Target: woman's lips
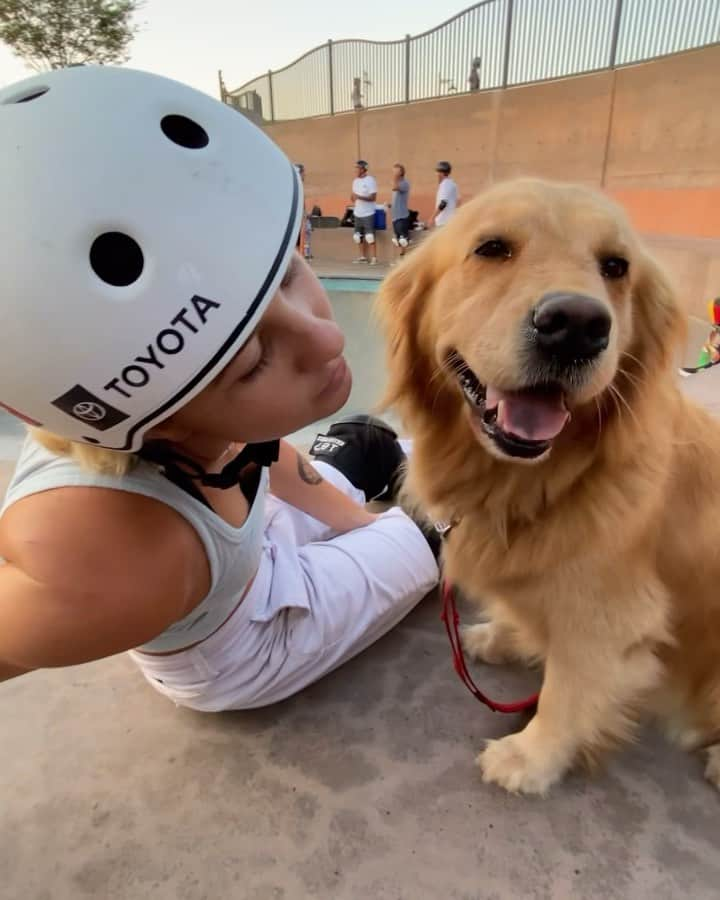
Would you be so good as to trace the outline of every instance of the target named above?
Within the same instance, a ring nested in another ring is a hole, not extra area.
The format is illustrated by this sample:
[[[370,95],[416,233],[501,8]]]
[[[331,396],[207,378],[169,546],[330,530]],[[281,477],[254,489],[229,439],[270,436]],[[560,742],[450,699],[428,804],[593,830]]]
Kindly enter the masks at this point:
[[[349,368],[345,359],[341,356],[330,364],[325,382],[318,394],[318,397],[323,397],[340,389],[351,375]]]

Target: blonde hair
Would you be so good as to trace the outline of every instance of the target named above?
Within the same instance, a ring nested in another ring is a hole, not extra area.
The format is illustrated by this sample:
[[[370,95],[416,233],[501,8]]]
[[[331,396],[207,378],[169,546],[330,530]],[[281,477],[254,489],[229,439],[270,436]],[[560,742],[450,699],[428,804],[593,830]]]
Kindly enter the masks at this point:
[[[43,429],[33,427],[29,429],[32,437],[49,451],[58,455],[70,457],[83,468],[100,474],[120,477],[126,475],[134,468],[138,461],[138,457],[134,454],[82,444],[54,434]]]

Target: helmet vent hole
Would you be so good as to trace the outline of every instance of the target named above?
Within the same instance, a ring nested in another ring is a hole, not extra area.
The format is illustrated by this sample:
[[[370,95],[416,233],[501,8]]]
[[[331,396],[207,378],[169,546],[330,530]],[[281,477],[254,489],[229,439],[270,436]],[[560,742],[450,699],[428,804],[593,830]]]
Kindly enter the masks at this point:
[[[208,145],[209,139],[207,132],[198,124],[184,115],[165,115],[161,121],[161,128],[166,137],[178,145],[191,149],[199,149]]]
[[[31,88],[4,101],[5,104],[14,104],[30,102],[44,95],[49,91],[49,87],[36,85]]]
[[[107,284],[120,287],[129,286],[137,280],[143,271],[144,261],[142,250],[136,241],[128,235],[118,232],[107,232],[97,237],[94,241],[90,250],[90,263],[93,270],[98,277]]]

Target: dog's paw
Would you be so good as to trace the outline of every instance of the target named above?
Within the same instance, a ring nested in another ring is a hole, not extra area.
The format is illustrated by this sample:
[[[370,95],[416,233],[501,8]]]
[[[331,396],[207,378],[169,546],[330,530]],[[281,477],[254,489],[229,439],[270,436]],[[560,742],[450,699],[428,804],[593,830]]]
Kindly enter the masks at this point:
[[[705,770],[705,776],[709,782],[720,790],[720,745],[716,745],[707,750],[707,762]]]
[[[542,751],[538,753],[533,741],[523,732],[497,740],[488,741],[486,749],[479,754],[476,761],[482,772],[484,782],[496,783],[510,792],[537,795],[545,795],[550,787],[559,780],[565,770],[565,766]]]
[[[497,626],[492,622],[461,627],[460,633],[462,644],[466,653],[471,660],[491,664],[502,664],[510,661],[510,656],[506,649],[499,644]]]

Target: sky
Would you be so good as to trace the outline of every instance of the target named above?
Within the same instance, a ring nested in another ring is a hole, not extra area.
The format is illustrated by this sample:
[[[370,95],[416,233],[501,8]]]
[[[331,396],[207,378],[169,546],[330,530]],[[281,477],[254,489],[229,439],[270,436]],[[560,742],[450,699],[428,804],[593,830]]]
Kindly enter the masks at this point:
[[[129,65],[175,78],[217,97],[218,91],[217,69],[222,69],[226,85],[230,90],[271,68],[280,68],[311,48],[328,40],[354,37],[378,40],[394,40],[429,29],[470,5],[472,1],[414,0],[410,3],[389,4],[386,0],[362,0],[358,4],[334,0],[263,0],[257,3],[244,0],[147,0],[136,19],[143,28],[132,43]],[[4,45],[0,44],[0,86],[16,81],[33,73]]]

